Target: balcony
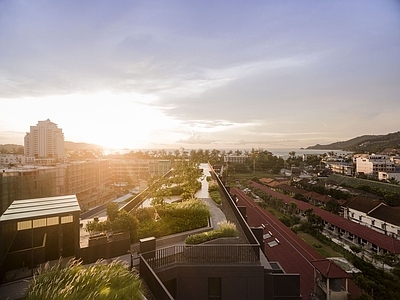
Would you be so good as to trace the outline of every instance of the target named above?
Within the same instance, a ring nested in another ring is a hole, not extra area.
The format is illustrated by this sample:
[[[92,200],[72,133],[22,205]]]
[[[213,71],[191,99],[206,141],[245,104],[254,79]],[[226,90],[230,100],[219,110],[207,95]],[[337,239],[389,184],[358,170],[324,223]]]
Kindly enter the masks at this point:
[[[231,263],[240,264],[240,263],[247,264],[259,264],[259,259],[255,252],[256,251],[260,251],[258,245],[255,246],[247,244],[237,244],[233,245],[176,245],[169,247],[158,249],[154,251],[143,253],[142,254],[151,268],[155,269],[179,263],[181,264],[190,263],[222,263],[227,264]]]
[[[325,295],[329,295],[329,298],[321,297],[321,295],[315,295],[315,299],[333,299],[337,300],[348,299],[348,295],[344,287],[340,287],[342,288],[338,291],[335,291],[331,289],[328,291],[326,283],[319,278],[318,277],[315,281],[318,286],[325,294]]]

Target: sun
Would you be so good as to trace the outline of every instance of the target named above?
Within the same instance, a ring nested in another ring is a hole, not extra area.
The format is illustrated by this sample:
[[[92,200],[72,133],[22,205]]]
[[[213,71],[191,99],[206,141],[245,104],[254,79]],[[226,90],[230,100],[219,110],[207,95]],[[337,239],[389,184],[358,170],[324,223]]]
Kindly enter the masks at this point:
[[[91,144],[95,144],[107,149],[146,149],[156,142],[165,142],[169,136],[173,136],[172,132],[176,127],[178,122],[165,114],[165,110],[154,104],[154,97],[146,95],[130,94],[115,94],[108,92],[103,92],[90,95],[76,95],[74,102],[79,105],[80,109],[78,113],[73,113],[77,121],[74,130],[75,134],[79,135],[79,139]]]

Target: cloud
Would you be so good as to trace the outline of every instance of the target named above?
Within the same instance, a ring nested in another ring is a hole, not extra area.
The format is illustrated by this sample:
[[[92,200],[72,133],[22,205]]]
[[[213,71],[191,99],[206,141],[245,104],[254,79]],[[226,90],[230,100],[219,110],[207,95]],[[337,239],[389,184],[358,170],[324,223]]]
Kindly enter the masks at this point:
[[[89,2],[29,1],[0,1],[0,101],[6,102],[28,98],[39,103],[44,99],[81,95],[79,101],[69,101],[69,105],[57,103],[46,107],[46,113],[58,117],[65,128],[75,128],[76,119],[84,124],[85,112],[75,114],[75,122],[68,126],[68,117],[58,112],[72,106],[81,107],[85,94],[90,102],[101,92],[112,94],[103,102],[117,104],[119,98],[112,95],[132,95],[131,101],[160,112],[152,119],[144,118],[143,122],[153,129],[152,134],[135,133],[156,143],[180,142],[197,143],[240,143],[300,144],[315,141],[322,143],[329,139],[342,139],[368,131],[395,131],[400,125],[398,99],[400,92],[400,64],[399,5],[388,2],[379,5],[375,1],[330,3],[310,1],[289,5],[283,2],[256,1],[251,3],[203,2],[135,2],[122,0],[117,3],[106,1]],[[43,117],[43,109],[35,114],[26,115],[30,124]],[[109,116],[111,124],[126,123],[122,118]],[[192,129],[198,135],[186,137]]]
[[[175,142],[179,144],[199,145],[204,145],[217,144],[218,142],[217,140],[209,139],[205,139],[200,136],[202,135],[198,135],[193,132],[192,131],[192,135],[189,137],[185,139],[181,139]]]

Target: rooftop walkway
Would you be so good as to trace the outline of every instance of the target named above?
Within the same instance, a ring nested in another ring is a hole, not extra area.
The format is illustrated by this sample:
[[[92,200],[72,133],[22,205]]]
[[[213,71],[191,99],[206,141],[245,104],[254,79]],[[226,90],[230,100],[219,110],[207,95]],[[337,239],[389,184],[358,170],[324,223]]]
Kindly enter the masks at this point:
[[[207,176],[210,176],[208,164],[202,164],[200,166],[203,170],[203,175],[200,179],[203,187],[196,193],[196,197],[206,202],[210,209],[211,217],[211,224],[214,229],[218,228],[220,222],[228,220],[234,223],[236,223],[234,215],[228,203],[226,203],[226,199],[223,199],[222,205],[217,205],[210,197],[208,191],[208,185]],[[23,293],[27,288],[32,278],[29,273],[27,278],[0,285],[0,299],[19,299],[23,298]],[[132,256],[129,254],[117,258],[129,265],[134,265],[138,264],[138,256],[136,251],[139,247],[139,245],[134,243],[131,247]],[[81,231],[81,235],[83,235],[83,240],[87,239],[87,235],[82,226]],[[104,215],[100,213],[96,213],[100,220],[105,219]],[[81,247],[87,245],[81,241]],[[176,244],[183,244],[183,237],[182,240]],[[165,247],[161,242],[159,247]],[[92,219],[86,219],[84,223]],[[67,262],[70,258],[66,259]],[[28,270],[30,274],[32,272]]]

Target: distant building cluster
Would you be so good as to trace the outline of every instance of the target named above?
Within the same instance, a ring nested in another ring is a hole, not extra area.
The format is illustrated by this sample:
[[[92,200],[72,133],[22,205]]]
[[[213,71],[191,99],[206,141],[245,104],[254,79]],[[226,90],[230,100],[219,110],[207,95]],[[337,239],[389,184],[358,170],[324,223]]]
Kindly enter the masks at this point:
[[[110,198],[117,196],[118,190],[113,187],[123,188],[134,184],[139,185],[141,180],[146,180],[154,175],[163,175],[171,169],[171,161],[158,159],[121,159],[117,158],[103,159],[87,159],[78,161],[65,158],[64,147],[64,136],[61,129],[49,120],[41,121],[35,126],[31,126],[30,131],[25,137],[25,155],[0,154],[0,214],[4,212],[14,200],[67,195],[76,195],[82,210],[86,210],[110,200]]]
[[[346,161],[342,158],[325,159],[326,167],[334,173],[340,174],[348,176],[357,176],[359,175],[372,176],[376,177],[380,180],[388,180],[388,181],[392,178],[396,180],[400,180],[400,158],[396,156],[383,155],[373,154],[355,154],[352,158],[350,162]]]

